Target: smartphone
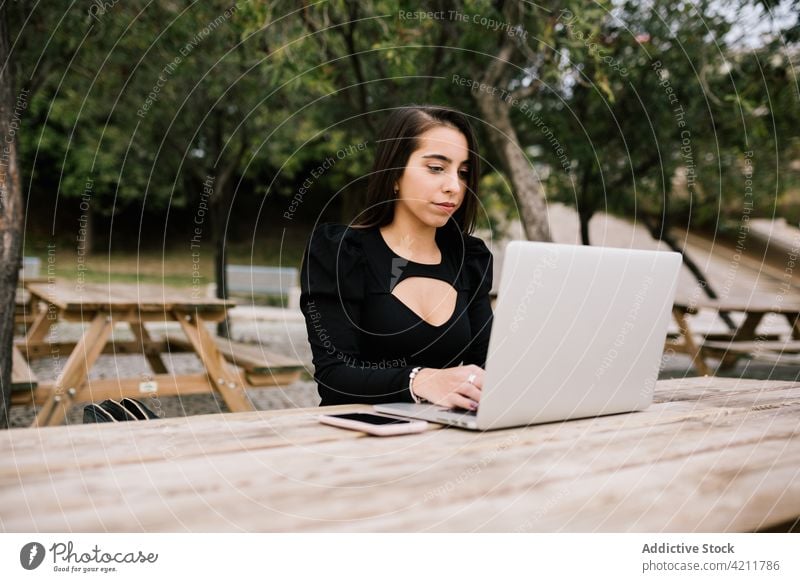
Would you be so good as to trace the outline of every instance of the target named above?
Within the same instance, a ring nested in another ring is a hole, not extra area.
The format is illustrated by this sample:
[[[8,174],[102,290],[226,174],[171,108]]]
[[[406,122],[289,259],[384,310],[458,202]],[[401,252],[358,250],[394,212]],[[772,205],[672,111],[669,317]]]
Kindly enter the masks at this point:
[[[423,432],[428,426],[427,421],[400,418],[368,413],[344,413],[346,414],[320,415],[317,419],[322,423],[343,428],[360,431],[373,435],[382,436],[388,436]]]

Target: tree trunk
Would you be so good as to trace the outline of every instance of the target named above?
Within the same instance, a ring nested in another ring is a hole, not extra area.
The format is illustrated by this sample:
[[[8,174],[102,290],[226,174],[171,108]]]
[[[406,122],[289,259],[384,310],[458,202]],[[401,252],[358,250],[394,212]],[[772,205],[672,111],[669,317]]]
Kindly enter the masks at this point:
[[[85,252],[87,256],[92,254],[96,246],[95,241],[96,220],[91,205],[88,211],[87,210],[85,229]]]
[[[229,295],[226,275],[227,251],[225,231],[230,205],[229,190],[227,186],[228,180],[221,178],[215,186],[211,201],[211,213],[214,253],[214,266],[216,289],[216,298],[221,299],[228,299]],[[227,317],[217,324],[217,335],[226,338],[230,338],[230,330],[229,321]]]
[[[582,245],[590,246],[589,223],[592,217],[593,213],[590,213],[579,211],[580,230]]]
[[[589,199],[589,195],[591,186],[592,173],[589,168],[584,168],[581,186],[581,193],[578,199],[577,207],[580,224],[580,230],[582,245],[590,246],[589,224],[592,217],[595,212],[594,201]]]
[[[552,240],[550,232],[544,190],[520,144],[510,118],[509,104],[485,92],[479,92],[475,96],[483,118],[491,128],[489,132],[491,141],[503,162],[513,188],[513,192],[519,208],[520,216],[528,240],[549,242]]]
[[[12,70],[13,63],[10,59],[10,46],[7,26],[6,3],[0,5],[0,71],[0,165],[0,356],[0,387],[2,394],[0,401],[0,428],[8,428],[11,387],[11,370],[14,324],[15,296],[21,262],[21,238],[23,220],[20,181],[15,134],[18,130],[21,112],[27,105],[27,94],[21,94],[15,103]]]

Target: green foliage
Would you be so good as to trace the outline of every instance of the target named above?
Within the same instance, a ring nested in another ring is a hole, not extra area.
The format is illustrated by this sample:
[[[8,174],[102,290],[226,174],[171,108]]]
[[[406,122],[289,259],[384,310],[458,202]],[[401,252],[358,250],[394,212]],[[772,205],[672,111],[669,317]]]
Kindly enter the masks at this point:
[[[23,178],[34,189],[76,204],[91,183],[91,205],[94,212],[109,214],[132,208],[155,212],[197,206],[204,178],[231,172],[237,198],[292,197],[312,178],[298,216],[311,222],[328,203],[347,209],[363,190],[363,178],[369,171],[375,137],[388,109],[409,103],[441,103],[461,109],[473,118],[484,156],[483,203],[495,222],[515,215],[513,197],[501,173],[505,170],[503,153],[489,146],[492,129],[483,123],[473,89],[456,83],[455,78],[481,79],[511,38],[515,48],[497,88],[507,91],[536,87],[510,111],[522,147],[537,146],[534,162],[549,164],[548,198],[566,201],[588,215],[598,209],[658,216],[666,204],[669,214],[691,223],[711,224],[742,215],[745,160],[752,160],[756,212],[774,213],[776,201],[792,206],[786,188],[797,187],[797,172],[790,169],[800,150],[795,128],[798,111],[797,79],[790,55],[779,34],[755,51],[727,39],[736,15],[707,1],[590,2],[399,1],[294,3],[230,2],[152,3],[142,0],[109,4],[103,13],[63,3],[60,10],[30,1],[12,2],[9,8],[11,35],[20,34],[14,55],[21,87],[35,87],[20,138]],[[338,151],[359,143],[367,147],[339,160]],[[337,164],[317,177],[312,173],[331,156]],[[677,179],[690,170],[692,182]]]
[[[31,124],[42,130],[27,133],[22,141],[23,167],[33,172],[32,161],[37,157],[57,164],[62,177],[57,193],[65,198],[81,196],[89,179],[94,183],[92,210],[108,213],[135,202],[154,209],[184,205],[197,198],[197,191],[186,186],[222,172],[231,163],[238,178],[263,173],[263,165],[246,163],[250,155],[272,160],[272,143],[260,139],[284,120],[291,99],[280,88],[289,77],[279,50],[273,60],[259,35],[281,44],[279,26],[263,27],[261,19],[270,16],[264,7],[216,1],[183,6],[171,3],[135,3],[116,3],[94,19],[82,11],[74,27],[56,27],[58,13],[49,14],[31,7],[20,9],[15,23],[20,29],[29,15],[36,26],[50,30],[58,46],[66,46],[69,62],[34,45],[16,54],[23,70],[38,59],[51,60],[62,75],[51,75],[34,97]],[[279,156],[292,149],[289,142],[276,147]],[[86,34],[86,41],[69,46],[69,41]],[[23,35],[34,25],[28,20]],[[74,18],[76,9],[65,13]]]
[[[797,149],[791,121],[798,113],[797,95],[777,38],[755,52],[729,40],[733,19],[729,11],[716,11],[710,2],[628,2],[617,5],[605,18],[577,11],[574,26],[556,25],[557,36],[591,37],[609,58],[599,61],[592,45],[572,46],[552,90],[536,96],[544,118],[569,154],[571,171],[561,171],[552,149],[540,131],[525,134],[526,141],[541,144],[546,162],[556,169],[547,184],[553,197],[573,204],[589,215],[600,208],[631,216],[639,214],[657,217],[664,211],[688,224],[712,226],[725,219],[740,220],[744,212],[771,215],[781,175],[788,171]],[[752,151],[753,173],[755,204],[745,196],[745,172]]]

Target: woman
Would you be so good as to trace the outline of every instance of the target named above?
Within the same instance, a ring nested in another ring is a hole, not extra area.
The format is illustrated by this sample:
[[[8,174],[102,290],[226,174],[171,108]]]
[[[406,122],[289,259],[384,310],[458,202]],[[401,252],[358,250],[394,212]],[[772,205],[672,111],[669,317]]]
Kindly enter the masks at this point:
[[[323,223],[315,229],[308,244],[301,269],[301,309],[305,317],[322,405],[410,401],[426,401],[451,408],[476,409],[480,398],[493,313],[488,295],[492,285],[492,255],[484,243],[472,235],[478,207],[479,156],[476,140],[465,115],[442,107],[410,106],[393,111],[377,143],[376,156],[367,189],[368,207],[351,226]]]

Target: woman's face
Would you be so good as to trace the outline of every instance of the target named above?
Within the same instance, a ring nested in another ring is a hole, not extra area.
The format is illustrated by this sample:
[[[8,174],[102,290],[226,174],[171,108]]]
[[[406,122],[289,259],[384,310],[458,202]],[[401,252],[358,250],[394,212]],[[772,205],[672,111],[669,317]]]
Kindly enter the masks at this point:
[[[464,201],[469,173],[467,140],[461,132],[450,127],[438,126],[425,132],[418,137],[420,147],[412,153],[397,186],[399,190],[396,194],[395,218],[399,215],[410,218],[425,225],[438,228],[445,225]]]

